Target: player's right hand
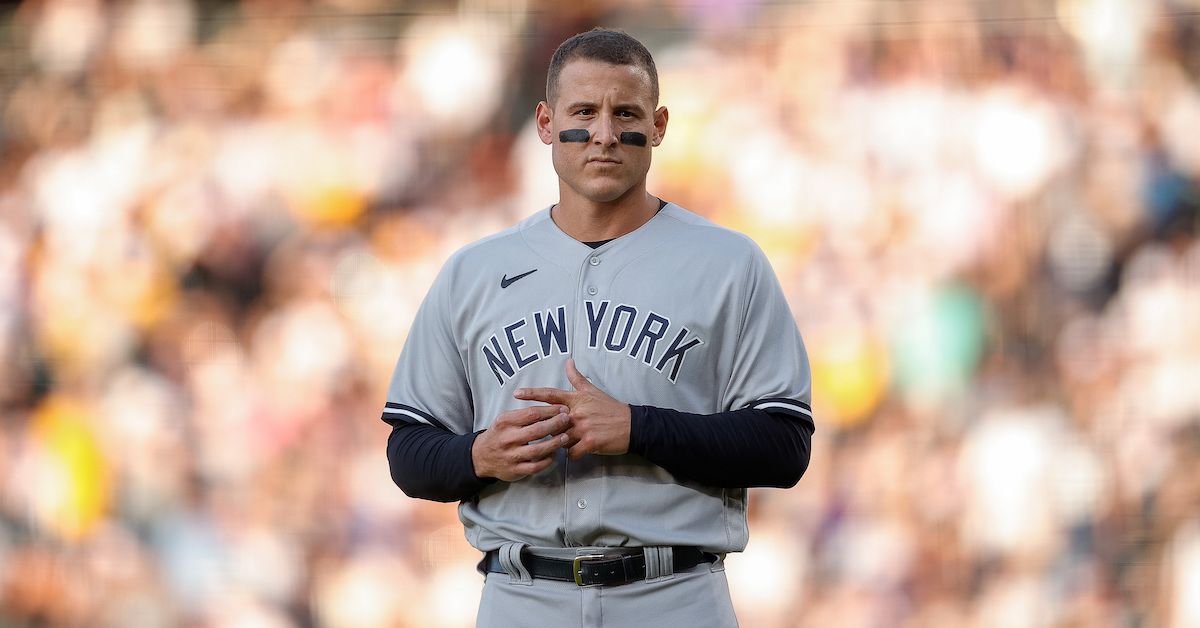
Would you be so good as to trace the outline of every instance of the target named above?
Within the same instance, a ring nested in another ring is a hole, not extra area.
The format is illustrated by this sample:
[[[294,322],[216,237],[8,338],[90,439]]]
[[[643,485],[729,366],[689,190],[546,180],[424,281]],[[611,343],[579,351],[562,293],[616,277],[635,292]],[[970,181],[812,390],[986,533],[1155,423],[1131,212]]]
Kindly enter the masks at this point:
[[[475,439],[471,454],[476,475],[481,478],[493,477],[506,481],[515,481],[545,469],[553,463],[556,451],[567,444],[568,438],[565,432],[569,425],[568,408],[557,404],[550,404],[507,411],[498,415],[492,425]]]

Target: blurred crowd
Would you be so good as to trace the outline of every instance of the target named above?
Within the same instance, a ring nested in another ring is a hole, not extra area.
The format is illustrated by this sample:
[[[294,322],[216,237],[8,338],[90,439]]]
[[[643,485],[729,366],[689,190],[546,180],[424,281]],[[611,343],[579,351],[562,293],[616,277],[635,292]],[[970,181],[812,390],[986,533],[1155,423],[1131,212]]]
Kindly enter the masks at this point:
[[[455,249],[555,202],[557,187],[548,152],[530,126],[551,52],[564,38],[597,25],[624,27],[655,53],[671,124],[651,170],[650,192],[753,236],[767,252],[787,291],[813,361],[816,429],[812,467],[795,489],[753,491],[750,548],[727,563],[741,624],[751,628],[1195,628],[1200,618],[1200,0],[738,0],[734,1],[340,0],[29,0],[0,6],[0,628],[387,628],[471,626],[482,583],[453,506],[409,500],[389,480],[384,450],[389,428],[379,419],[392,369],[414,311],[443,260]]]

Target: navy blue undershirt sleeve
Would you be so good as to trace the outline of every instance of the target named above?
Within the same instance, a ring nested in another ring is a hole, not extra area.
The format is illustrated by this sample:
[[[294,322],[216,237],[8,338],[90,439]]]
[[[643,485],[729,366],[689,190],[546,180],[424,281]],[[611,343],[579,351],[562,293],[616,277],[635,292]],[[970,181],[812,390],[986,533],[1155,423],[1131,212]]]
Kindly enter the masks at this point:
[[[487,486],[498,481],[494,478],[479,478],[475,473],[471,455],[472,445],[479,432],[457,435],[434,426],[415,422],[395,421],[386,448],[392,480],[410,497],[442,502],[462,501],[471,499]]]
[[[707,415],[691,414],[663,408],[631,405],[630,451],[680,477],[705,485],[724,488],[770,487],[789,488],[795,485],[806,470],[810,460],[812,425],[786,414],[754,409],[746,409]],[[392,479],[410,497],[442,502],[470,500],[497,479],[476,477],[470,451],[479,432],[459,435],[423,423],[395,421],[386,447]]]
[[[751,408],[706,415],[694,414],[648,406],[631,406],[630,452],[638,454],[675,475],[705,485],[724,488],[770,487],[789,488],[795,485],[806,470],[810,461],[812,424],[785,413]]]

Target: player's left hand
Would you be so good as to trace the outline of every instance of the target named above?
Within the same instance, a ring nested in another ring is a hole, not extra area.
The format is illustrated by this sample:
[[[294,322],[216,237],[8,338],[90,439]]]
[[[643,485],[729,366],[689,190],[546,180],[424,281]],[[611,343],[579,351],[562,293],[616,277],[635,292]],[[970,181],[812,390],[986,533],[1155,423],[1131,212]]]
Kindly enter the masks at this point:
[[[526,388],[517,390],[514,395],[520,399],[565,405],[569,408],[570,425],[566,432],[569,438],[566,448],[570,459],[575,460],[586,454],[617,455],[626,453],[629,449],[631,416],[629,405],[613,398],[594,385],[578,371],[573,359],[568,359],[566,366],[566,376],[575,390],[571,391],[553,388]]]

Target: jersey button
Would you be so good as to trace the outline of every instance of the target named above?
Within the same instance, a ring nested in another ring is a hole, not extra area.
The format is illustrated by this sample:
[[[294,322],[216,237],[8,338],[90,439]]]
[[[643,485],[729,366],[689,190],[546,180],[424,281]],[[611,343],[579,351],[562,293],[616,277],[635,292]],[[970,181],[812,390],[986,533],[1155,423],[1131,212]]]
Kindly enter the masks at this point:
[[[593,257],[589,259],[592,266],[596,266],[600,264],[600,258],[598,257]]]
[[[580,499],[578,500],[577,505],[579,509],[584,509],[587,507],[587,503],[586,499]]]
[[[597,288],[594,286],[589,286],[587,289],[588,294],[593,296],[597,294]]]

